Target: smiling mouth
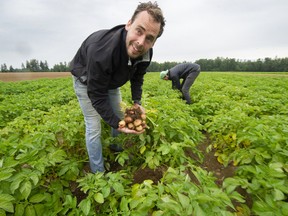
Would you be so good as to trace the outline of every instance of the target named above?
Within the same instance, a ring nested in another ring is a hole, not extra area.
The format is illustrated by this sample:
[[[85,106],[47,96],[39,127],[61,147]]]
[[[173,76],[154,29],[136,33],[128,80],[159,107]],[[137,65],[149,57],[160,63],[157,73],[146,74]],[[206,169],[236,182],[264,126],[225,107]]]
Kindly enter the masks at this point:
[[[136,45],[134,44],[132,44],[133,49],[135,52],[136,53],[142,53],[142,49],[138,49],[140,48]]]

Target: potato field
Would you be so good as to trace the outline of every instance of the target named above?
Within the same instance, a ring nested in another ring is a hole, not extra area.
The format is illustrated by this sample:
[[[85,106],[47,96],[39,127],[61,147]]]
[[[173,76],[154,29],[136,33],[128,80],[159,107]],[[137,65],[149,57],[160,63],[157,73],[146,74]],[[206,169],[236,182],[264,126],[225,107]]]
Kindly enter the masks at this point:
[[[73,89],[72,78],[44,78],[36,80],[15,82],[0,82],[0,215],[33,216],[73,215],[154,216],[229,216],[235,215],[284,216],[288,214],[288,73],[239,73],[201,72],[190,91],[193,104],[186,105],[179,92],[171,88],[171,81],[159,80],[159,72],[146,74],[143,90],[142,104],[146,111],[145,122],[147,126],[144,133],[140,135],[131,135],[121,134],[116,139],[110,136],[110,127],[102,121],[102,141],[106,172],[94,174],[90,172],[85,143],[85,127],[83,117]],[[130,83],[121,88],[123,100],[123,112],[131,106]],[[110,143],[122,143],[124,151],[117,154],[109,149]]]

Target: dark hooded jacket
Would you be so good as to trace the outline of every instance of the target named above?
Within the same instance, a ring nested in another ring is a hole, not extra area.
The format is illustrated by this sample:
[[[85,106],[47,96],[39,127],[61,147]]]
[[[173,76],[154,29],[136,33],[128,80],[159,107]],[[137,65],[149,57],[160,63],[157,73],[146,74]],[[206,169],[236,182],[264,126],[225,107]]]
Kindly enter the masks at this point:
[[[169,68],[168,75],[170,81],[171,79],[172,83],[172,87],[173,89],[177,89],[181,91],[182,85],[181,87],[180,79],[183,79],[183,83],[184,83],[188,75],[193,72],[198,72],[200,71],[200,67],[198,64],[192,63],[180,63],[182,64],[178,64],[170,69]]]
[[[109,102],[108,90],[117,88],[122,86],[130,79],[132,100],[136,103],[141,103],[142,87],[144,81],[143,77],[151,61],[153,52],[151,48],[144,56],[137,59],[130,59],[127,53],[126,46],[126,38],[127,32],[124,25],[120,25],[110,29],[97,31],[90,35],[82,44],[71,63],[71,73],[87,86],[88,95],[91,101],[93,106],[103,119],[107,123],[114,128],[118,128],[119,117],[115,115]]]

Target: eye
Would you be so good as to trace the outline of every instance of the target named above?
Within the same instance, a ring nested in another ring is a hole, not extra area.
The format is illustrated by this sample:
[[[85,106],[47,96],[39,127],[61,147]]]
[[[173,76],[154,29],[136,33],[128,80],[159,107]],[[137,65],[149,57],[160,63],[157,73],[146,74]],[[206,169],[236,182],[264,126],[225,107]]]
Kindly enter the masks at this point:
[[[154,37],[152,36],[148,36],[147,35],[146,40],[152,43],[154,41]]]
[[[142,30],[140,28],[136,28],[136,34],[141,35],[142,34]]]

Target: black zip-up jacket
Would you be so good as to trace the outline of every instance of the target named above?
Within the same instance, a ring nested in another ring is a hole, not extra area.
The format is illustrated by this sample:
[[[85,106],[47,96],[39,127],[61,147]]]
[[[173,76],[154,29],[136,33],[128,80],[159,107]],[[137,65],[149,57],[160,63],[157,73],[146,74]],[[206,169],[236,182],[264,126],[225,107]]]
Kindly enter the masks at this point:
[[[101,30],[93,33],[84,41],[71,62],[71,73],[84,82],[87,76],[87,88],[88,94],[93,106],[103,119],[106,122],[113,128],[118,128],[118,124],[121,119],[115,115],[109,102],[108,90],[120,87],[130,79],[132,100],[136,103],[140,104],[142,93],[142,87],[144,80],[143,76],[152,59],[153,50],[151,49],[143,56],[138,59],[130,59],[127,53],[126,46],[126,38],[127,32],[125,29],[125,25],[120,25],[108,30]]]

